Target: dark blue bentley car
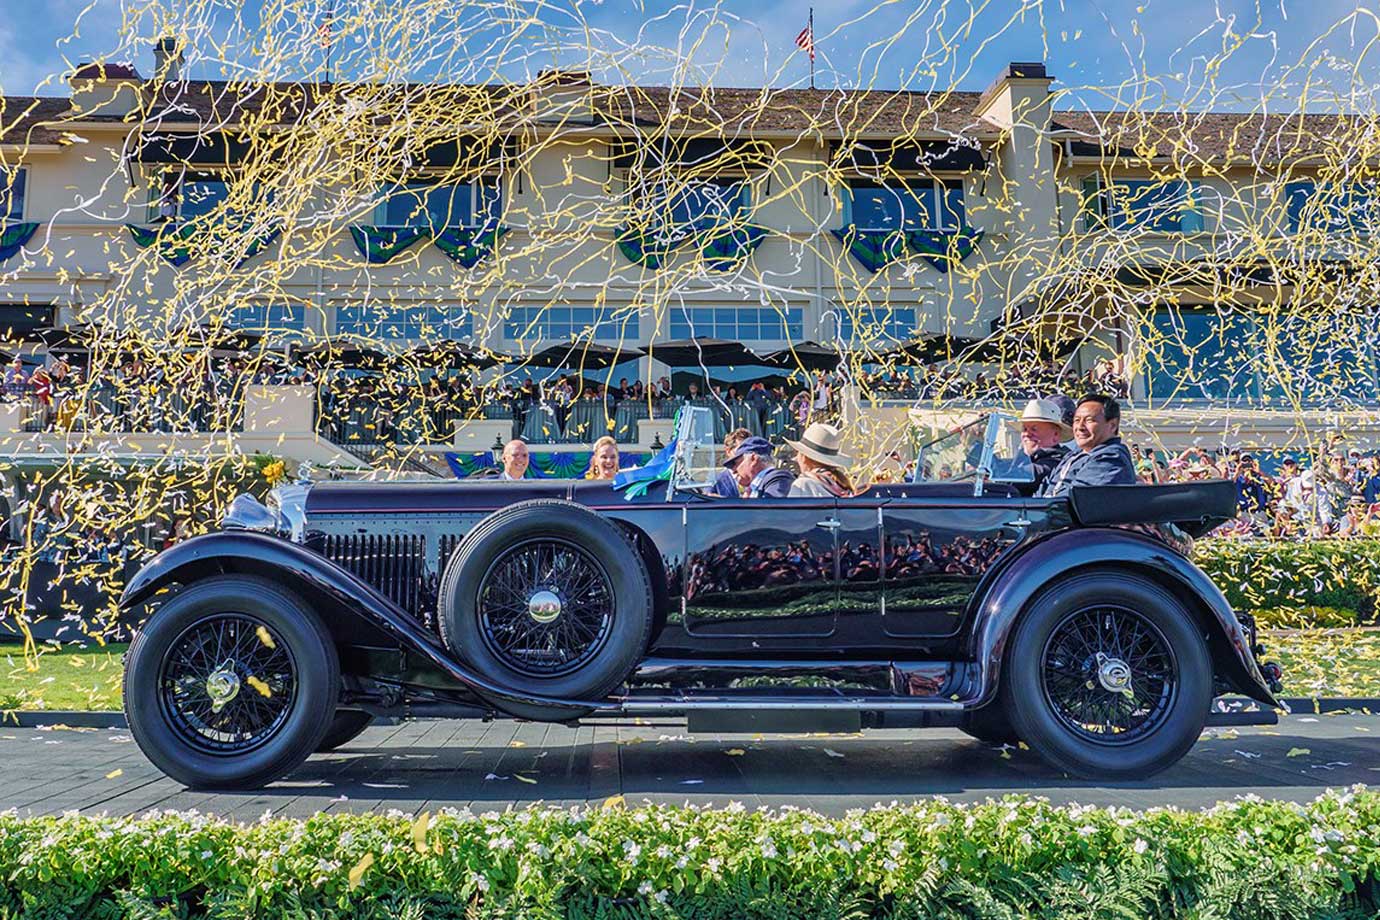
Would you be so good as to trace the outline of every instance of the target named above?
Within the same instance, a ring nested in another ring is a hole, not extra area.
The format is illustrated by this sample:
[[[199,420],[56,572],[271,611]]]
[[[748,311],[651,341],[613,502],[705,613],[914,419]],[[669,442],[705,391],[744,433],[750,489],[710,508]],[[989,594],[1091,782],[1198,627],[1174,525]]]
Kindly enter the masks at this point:
[[[313,753],[346,743],[377,717],[517,718],[566,722],[588,716],[684,715],[691,731],[856,730],[870,727],[955,726],[992,743],[1022,740],[1051,763],[1072,773],[1109,778],[1140,778],[1175,763],[1199,737],[1218,695],[1241,694],[1263,703],[1260,719],[1273,721],[1279,668],[1259,663],[1254,626],[1162,532],[1195,536],[1236,514],[1231,483],[1099,487],[1059,499],[1029,498],[1019,484],[993,476],[999,417],[922,450],[921,468],[952,455],[949,480],[878,485],[851,499],[728,499],[708,494],[696,418],[682,424],[669,474],[620,491],[604,481],[340,482],[282,487],[266,507],[246,496],[236,501],[222,531],[187,541],[154,558],[128,585],[122,604],[153,608],[126,657],[124,704],[133,735],[145,754],[169,775],[193,787],[252,787],[282,777]]]

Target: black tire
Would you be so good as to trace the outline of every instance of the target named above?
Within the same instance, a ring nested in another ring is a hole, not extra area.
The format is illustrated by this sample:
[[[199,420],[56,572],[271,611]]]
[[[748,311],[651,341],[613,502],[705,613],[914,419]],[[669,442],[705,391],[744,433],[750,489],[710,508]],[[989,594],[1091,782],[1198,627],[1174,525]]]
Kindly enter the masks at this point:
[[[340,692],[339,666],[334,644],[315,612],[296,594],[259,577],[219,576],[185,587],[145,622],[127,653],[124,674],[124,711],[133,736],[143,753],[162,771],[190,788],[235,789],[260,787],[294,770],[318,747],[334,716]],[[233,684],[233,696],[216,708],[211,693],[226,694]],[[199,668],[212,667],[213,673],[201,681]]]
[[[651,631],[654,610],[651,583],[644,565],[632,542],[614,523],[579,505],[559,500],[535,500],[514,504],[483,519],[459,545],[446,566],[439,593],[439,624],[444,643],[459,657],[501,686],[557,699],[596,700],[604,698],[625,681],[644,653]],[[491,703],[513,715],[534,720],[564,721],[581,715],[568,708],[532,706],[491,699]],[[557,597],[552,620],[538,620],[529,603],[538,591]]]
[[[314,750],[319,753],[328,752],[346,744],[358,737],[373,722],[373,716],[361,710],[338,709],[324,736]]]
[[[1177,762],[1201,736],[1213,695],[1213,671],[1206,639],[1190,611],[1173,595],[1147,578],[1128,573],[1101,571],[1064,578],[1043,590],[1020,616],[1006,657],[1000,698],[1017,735],[1054,766],[1078,776],[1108,779],[1143,779]],[[1100,660],[1090,649],[1102,649]],[[1119,681],[1129,673],[1124,689]]]
[[[1020,740],[1006,712],[999,703],[994,703],[977,710],[966,713],[960,726],[960,730],[983,743],[995,746],[1010,745],[1017,745]]]

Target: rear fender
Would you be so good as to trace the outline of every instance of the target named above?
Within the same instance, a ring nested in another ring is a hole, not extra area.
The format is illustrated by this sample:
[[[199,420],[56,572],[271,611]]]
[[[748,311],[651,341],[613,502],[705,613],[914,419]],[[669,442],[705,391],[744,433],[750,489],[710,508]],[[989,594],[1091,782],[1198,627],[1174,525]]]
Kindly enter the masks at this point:
[[[590,709],[601,710],[615,708],[609,701],[558,700],[519,692],[494,684],[451,656],[412,617],[358,577],[311,550],[281,538],[260,533],[235,531],[209,534],[184,541],[152,558],[129,582],[119,602],[123,609],[133,608],[150,599],[157,591],[174,583],[187,584],[225,573],[255,574],[281,582],[289,579],[306,588],[309,594],[354,615],[479,694],[487,698],[519,704],[572,710],[573,716]]]
[[[1215,670],[1240,692],[1270,707],[1280,706],[1260,672],[1251,649],[1250,636],[1235,615],[1227,599],[1206,574],[1193,563],[1161,543],[1143,535],[1114,528],[1083,528],[1066,530],[1034,542],[995,573],[987,586],[976,594],[969,611],[972,624],[967,657],[976,664],[978,686],[968,695],[984,705],[995,697],[1004,654],[1018,618],[1037,593],[1054,579],[1090,568],[1122,569],[1149,577],[1179,597],[1197,617],[1208,637]]]

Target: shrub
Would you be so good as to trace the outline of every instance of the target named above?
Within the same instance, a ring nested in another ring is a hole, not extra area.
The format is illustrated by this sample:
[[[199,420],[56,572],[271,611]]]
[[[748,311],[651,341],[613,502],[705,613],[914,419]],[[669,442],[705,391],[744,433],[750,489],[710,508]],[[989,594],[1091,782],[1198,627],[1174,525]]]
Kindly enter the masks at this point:
[[[1302,542],[1213,539],[1198,541],[1193,559],[1219,585],[1235,609],[1321,607],[1354,610],[1367,622],[1374,619],[1380,594],[1380,539],[1317,540]]]
[[[1358,611],[1351,609],[1320,606],[1306,606],[1302,607],[1260,608],[1251,611],[1258,627],[1263,630],[1288,629],[1339,629],[1356,627],[1362,618]]]
[[[939,800],[853,812],[841,820],[793,809],[778,812],[660,807],[563,810],[544,808],[481,815],[448,811],[437,816],[319,815],[304,822],[278,820],[240,826],[197,814],[155,814],[138,819],[0,816],[0,916],[424,917],[429,918],[685,917],[710,918],[975,917],[1373,917],[1380,852],[1380,794],[1359,789],[1329,792],[1308,805],[1247,798],[1202,812],[1061,807],[1019,795],[968,807]]]

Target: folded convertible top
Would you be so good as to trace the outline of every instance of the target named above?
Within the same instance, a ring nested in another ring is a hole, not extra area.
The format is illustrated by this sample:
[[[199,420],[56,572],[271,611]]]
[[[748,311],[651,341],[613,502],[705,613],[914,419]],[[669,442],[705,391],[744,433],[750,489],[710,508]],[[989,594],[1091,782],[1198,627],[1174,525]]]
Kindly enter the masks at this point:
[[[1070,491],[1069,500],[1075,520],[1086,526],[1137,523],[1173,523],[1190,535],[1196,537],[1237,516],[1237,490],[1234,482],[1227,480],[1205,480],[1196,482],[1146,485],[1077,486]]]

